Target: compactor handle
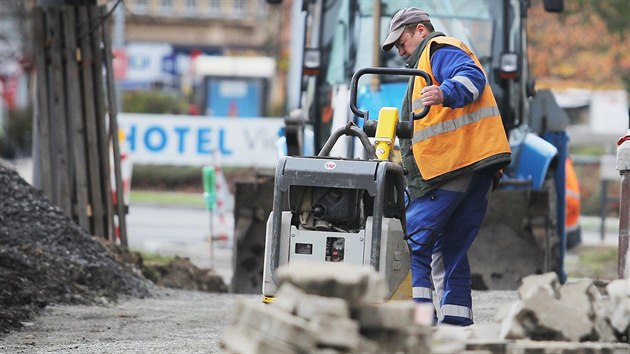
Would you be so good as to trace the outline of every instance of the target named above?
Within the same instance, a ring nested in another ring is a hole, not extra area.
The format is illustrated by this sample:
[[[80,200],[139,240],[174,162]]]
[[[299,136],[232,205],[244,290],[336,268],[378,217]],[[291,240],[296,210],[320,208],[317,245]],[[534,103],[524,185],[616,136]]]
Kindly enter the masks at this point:
[[[420,76],[425,79],[427,86],[433,85],[430,75],[423,70],[413,69],[379,67],[365,67],[367,68],[362,68],[356,71],[353,76],[351,82],[351,87],[350,110],[357,116],[363,118],[367,118],[367,111],[362,111],[357,108],[356,104],[357,98],[358,84],[360,77],[366,74],[382,74],[389,75],[412,76]],[[425,117],[428,113],[430,106],[424,106],[422,111],[418,113],[413,113],[413,120],[416,120]]]
[[[372,146],[365,132],[356,126],[353,122],[350,122],[344,127],[339,128],[333,132],[318,154],[319,157],[325,157],[329,155],[333,147],[337,141],[340,137],[345,135],[358,137],[363,146],[367,153],[367,158],[370,159],[377,159],[377,158],[374,146]]]

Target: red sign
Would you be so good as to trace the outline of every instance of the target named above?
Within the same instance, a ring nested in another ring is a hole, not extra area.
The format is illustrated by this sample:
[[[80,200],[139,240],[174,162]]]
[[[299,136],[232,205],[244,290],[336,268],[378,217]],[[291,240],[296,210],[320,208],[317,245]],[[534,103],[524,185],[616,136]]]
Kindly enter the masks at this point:
[[[114,74],[114,78],[117,80],[125,80],[128,66],[128,57],[125,48],[113,48],[113,58],[112,63]]]

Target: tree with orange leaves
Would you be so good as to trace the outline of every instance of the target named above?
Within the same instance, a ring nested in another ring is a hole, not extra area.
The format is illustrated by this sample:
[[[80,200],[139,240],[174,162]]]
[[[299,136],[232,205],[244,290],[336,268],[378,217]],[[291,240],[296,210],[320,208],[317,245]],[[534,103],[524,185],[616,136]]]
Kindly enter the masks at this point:
[[[577,87],[596,89],[625,89],[630,92],[630,55],[623,40],[630,36],[630,27],[626,19],[630,16],[630,0],[571,0],[565,1],[565,12],[558,16],[544,11],[541,0],[534,0],[530,11],[528,21],[529,50],[531,67],[540,87],[558,88]]]

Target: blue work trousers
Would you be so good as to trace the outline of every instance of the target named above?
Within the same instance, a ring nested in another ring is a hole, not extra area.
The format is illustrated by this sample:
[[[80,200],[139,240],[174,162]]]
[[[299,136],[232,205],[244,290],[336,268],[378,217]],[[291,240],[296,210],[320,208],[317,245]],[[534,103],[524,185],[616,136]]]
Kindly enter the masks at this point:
[[[432,282],[439,301],[441,316],[439,322],[465,326],[473,324],[471,280],[471,273],[467,253],[479,230],[488,205],[488,196],[491,190],[495,169],[489,168],[455,178],[422,197],[411,200],[406,213],[408,241],[412,252],[411,266],[414,302],[432,302]]]

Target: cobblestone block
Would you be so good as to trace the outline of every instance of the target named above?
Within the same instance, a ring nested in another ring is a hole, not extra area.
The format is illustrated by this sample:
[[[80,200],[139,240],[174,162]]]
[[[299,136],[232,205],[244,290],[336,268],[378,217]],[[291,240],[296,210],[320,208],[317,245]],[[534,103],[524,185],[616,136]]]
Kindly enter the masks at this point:
[[[474,351],[485,351],[491,354],[506,354],[507,349],[508,341],[502,340],[475,339],[471,339],[466,342],[465,350]]]
[[[517,318],[517,317],[523,310],[523,305],[524,305],[522,301],[516,301],[509,307],[501,321],[501,325],[499,334],[499,338],[504,339],[524,339],[528,338],[525,328],[521,325]]]
[[[627,333],[630,329],[630,280],[626,279],[619,279],[611,282],[607,285],[606,290],[610,300],[608,306],[607,315],[611,325],[617,333]]]
[[[603,298],[602,301],[597,302],[594,306],[594,310],[595,316],[593,320],[593,325],[595,337],[592,339],[596,341],[607,342],[616,342],[617,340],[614,330],[610,323],[607,310],[608,306],[610,306],[610,301],[605,301]]]
[[[346,300],[351,308],[364,303],[379,303],[384,301],[388,293],[388,288],[384,278],[371,267],[363,267],[347,264],[293,262],[279,267],[276,274],[280,286],[286,282],[291,283],[309,294],[331,297],[337,297]]]
[[[468,328],[443,324],[433,328],[432,340],[431,342],[432,354],[444,354],[459,353],[466,349],[466,343],[470,338],[471,332]]]
[[[415,325],[416,309],[414,301],[392,301],[381,304],[368,304],[358,307],[356,313],[356,317],[362,328],[367,328],[372,329],[376,328],[393,329],[410,327]]]
[[[309,351],[315,349],[316,338],[316,334],[306,320],[278,310],[264,304],[251,301],[241,301],[237,306],[234,324],[249,327],[259,332],[265,333],[270,338],[274,338],[283,342],[287,342],[291,343],[300,350]]]
[[[481,324],[477,323],[474,326],[465,327],[470,330],[469,338],[477,340],[492,340],[499,341],[499,335],[500,323],[485,323]]]
[[[582,342],[539,341],[533,341],[526,340],[513,342],[508,347],[507,354],[628,354],[630,351],[630,345],[621,343]]]
[[[561,301],[571,307],[573,307],[580,311],[588,311],[587,316],[594,315],[594,311],[593,304],[602,300],[602,296],[601,295],[590,279],[579,279],[577,280],[569,281],[560,287],[559,292]]]
[[[519,297],[522,299],[526,299],[531,290],[539,287],[545,289],[548,293],[554,297],[558,298],[558,291],[560,284],[557,274],[554,272],[549,272],[544,274],[536,274],[527,276],[522,279],[522,284],[518,290]]]
[[[349,353],[354,354],[378,354],[385,353],[384,348],[383,351],[376,341],[369,339],[362,335],[360,339],[358,347],[354,350]]]
[[[295,314],[297,308],[297,304],[301,298],[305,296],[305,292],[289,283],[284,283],[278,290],[273,300],[270,304],[271,307],[291,314]]]
[[[332,347],[335,349],[341,349],[345,351],[352,351],[358,348],[361,337],[359,331],[359,326],[358,322],[349,318],[345,317],[332,316],[323,314],[325,315],[317,315],[312,317],[311,325],[316,334],[318,347]]]
[[[582,312],[568,306],[556,298],[545,287],[537,287],[528,291],[526,299],[522,300],[522,305],[514,308],[513,316],[504,321],[508,321],[502,329],[503,336],[508,339],[529,338],[537,340],[565,340],[578,341],[591,335],[593,325],[589,318]]]
[[[618,279],[610,282],[606,287],[606,291],[610,298],[625,297],[630,297],[630,279]]]
[[[611,325],[617,333],[626,333],[630,328],[630,297],[621,298],[619,297],[615,299],[611,299],[609,306],[608,317]]]
[[[326,297],[315,295],[309,295],[307,294],[297,301],[296,315],[305,319],[310,320],[317,315],[324,315],[332,317],[343,317],[347,318],[350,317],[350,311],[347,302],[339,298]]]
[[[436,353],[432,348],[431,327],[415,326],[403,329],[372,329],[360,330],[364,336],[377,343],[379,347],[378,353],[402,353],[417,354]]]
[[[220,347],[228,353],[241,354],[260,353],[293,354],[296,350],[290,343],[284,342],[268,336],[250,327],[239,325],[227,327],[220,342]]]

